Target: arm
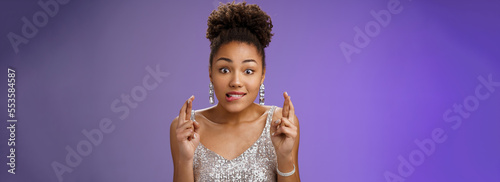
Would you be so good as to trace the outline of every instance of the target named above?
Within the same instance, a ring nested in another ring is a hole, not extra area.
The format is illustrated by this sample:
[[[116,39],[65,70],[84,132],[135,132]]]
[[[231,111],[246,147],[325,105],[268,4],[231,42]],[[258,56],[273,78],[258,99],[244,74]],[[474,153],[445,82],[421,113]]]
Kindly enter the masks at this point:
[[[191,182],[194,181],[193,164],[194,153],[199,143],[200,139],[199,135],[197,132],[200,126],[197,122],[190,119],[192,106],[192,102],[194,99],[193,95],[185,102],[180,111],[179,116],[174,119],[170,127],[170,141],[172,157],[172,160],[174,164],[174,182],[187,181]]]
[[[172,122],[171,126],[170,127],[170,140],[172,159],[174,166],[174,175],[173,182],[190,181],[190,182],[194,181],[193,170],[193,160],[181,160],[179,156],[179,148],[178,143],[176,139],[176,132],[178,120],[177,116]]]
[[[278,182],[296,182],[300,181],[299,173],[298,168],[298,153],[300,133],[299,127],[299,123],[298,119],[295,115],[295,111],[289,95],[285,92],[283,95],[285,99],[280,118],[276,121],[272,122],[271,129],[271,138],[276,152],[278,163],[277,169],[281,172],[284,173],[292,172],[295,165],[295,171],[292,175],[288,176],[282,176],[278,173]]]
[[[292,156],[283,156],[279,155],[277,156],[278,160],[278,170],[285,173],[293,170],[293,165],[295,165],[295,172],[292,176],[285,177],[278,175],[278,182],[300,182],[299,169],[298,160],[299,138],[300,140],[300,131],[298,118],[295,115],[295,121],[294,123],[297,129],[297,135],[295,139],[294,146],[292,152]]]

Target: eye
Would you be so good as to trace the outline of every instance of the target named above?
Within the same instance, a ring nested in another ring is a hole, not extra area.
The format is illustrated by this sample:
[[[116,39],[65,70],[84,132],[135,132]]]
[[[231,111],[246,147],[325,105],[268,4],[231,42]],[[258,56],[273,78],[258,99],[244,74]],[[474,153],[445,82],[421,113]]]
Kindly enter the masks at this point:
[[[244,71],[246,72],[244,73],[249,74],[253,74],[254,72],[254,70],[248,69]]]
[[[224,73],[228,73],[229,71],[229,69],[228,69],[224,67],[224,68],[219,69],[219,72]]]

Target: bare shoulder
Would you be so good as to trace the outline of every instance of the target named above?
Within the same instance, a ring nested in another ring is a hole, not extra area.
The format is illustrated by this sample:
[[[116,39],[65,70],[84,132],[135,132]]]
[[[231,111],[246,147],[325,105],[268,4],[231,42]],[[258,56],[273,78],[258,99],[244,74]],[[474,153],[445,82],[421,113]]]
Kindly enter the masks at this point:
[[[282,117],[283,108],[276,106],[276,108],[273,115],[273,121],[274,121]]]
[[[276,106],[276,108],[273,115],[272,121],[278,120],[279,119],[283,117],[283,108]],[[296,113],[295,111],[295,116],[293,120],[295,125],[298,127],[299,125],[299,120],[296,114]]]

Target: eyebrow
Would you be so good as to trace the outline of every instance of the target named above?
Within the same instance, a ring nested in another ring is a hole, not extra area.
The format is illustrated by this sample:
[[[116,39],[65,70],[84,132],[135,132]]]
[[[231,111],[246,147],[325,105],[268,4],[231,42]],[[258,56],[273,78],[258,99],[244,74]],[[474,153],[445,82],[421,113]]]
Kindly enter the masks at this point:
[[[234,62],[231,60],[231,59],[223,57],[220,58],[215,61],[220,61],[221,60],[226,61],[230,63]],[[244,60],[243,63],[252,62],[257,63],[255,60],[251,59],[246,59],[248,60]]]

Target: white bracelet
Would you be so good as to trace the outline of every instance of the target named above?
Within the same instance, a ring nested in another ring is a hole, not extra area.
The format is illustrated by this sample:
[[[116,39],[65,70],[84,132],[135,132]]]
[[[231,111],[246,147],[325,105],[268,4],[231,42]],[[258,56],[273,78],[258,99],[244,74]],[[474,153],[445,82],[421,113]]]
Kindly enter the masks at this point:
[[[284,176],[285,177],[293,175],[295,172],[295,166],[293,163],[293,170],[291,172],[285,173],[279,171],[278,166],[276,168],[277,172],[280,176]]]

